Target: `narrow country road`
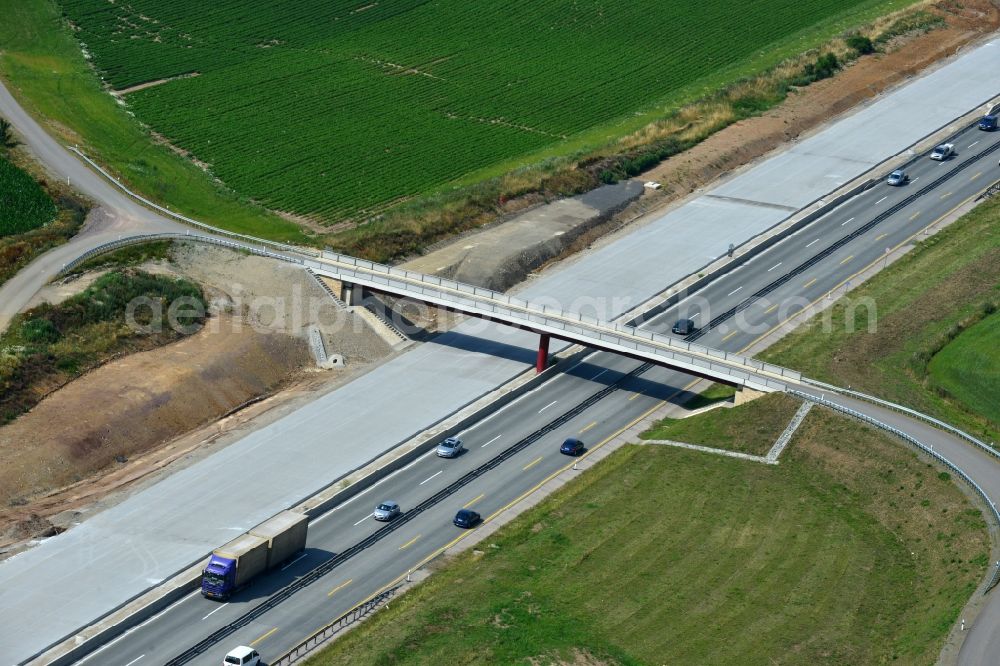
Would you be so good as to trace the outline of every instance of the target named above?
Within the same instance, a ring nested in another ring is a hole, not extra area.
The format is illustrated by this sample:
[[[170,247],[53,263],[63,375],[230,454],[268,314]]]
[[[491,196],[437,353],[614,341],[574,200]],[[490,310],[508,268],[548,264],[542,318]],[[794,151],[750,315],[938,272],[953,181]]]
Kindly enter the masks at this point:
[[[53,177],[68,182],[78,191],[87,197],[94,205],[81,232],[67,243],[43,254],[0,287],[0,331],[5,330],[13,316],[25,306],[41,287],[56,275],[65,263],[91,249],[121,236],[139,233],[184,232],[184,225],[166,218],[138,204],[90,169],[72,153],[57,142],[25,111],[2,83],[0,83],[0,115],[11,122],[18,138]]]

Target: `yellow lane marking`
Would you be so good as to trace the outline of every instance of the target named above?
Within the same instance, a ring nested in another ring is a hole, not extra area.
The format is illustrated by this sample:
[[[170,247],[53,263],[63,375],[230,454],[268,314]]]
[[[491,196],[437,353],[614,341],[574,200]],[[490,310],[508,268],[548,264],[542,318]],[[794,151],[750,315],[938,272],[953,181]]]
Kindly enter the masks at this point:
[[[638,393],[634,393],[628,400],[629,401],[631,401],[639,397],[644,394]]]
[[[468,509],[480,500],[486,495],[484,494],[480,494],[480,495],[469,502],[463,506],[463,508]]]
[[[403,550],[414,544],[420,537],[422,535],[418,535],[406,543],[399,547],[399,550]]]
[[[596,420],[579,431],[579,434],[582,434],[588,431],[597,425],[597,424]]]
[[[537,491],[551,480],[570,469],[573,465],[590,456],[606,444],[651,415],[674,397],[690,389],[702,380],[696,379],[672,394],[665,400],[659,401],[639,416],[600,442],[585,451],[583,455],[557,470],[515,499],[484,519],[482,525],[490,522],[502,513],[506,511]],[[425,557],[408,570],[412,572],[419,569],[467,537],[478,532],[477,528],[464,531],[454,539]],[[381,588],[359,603],[360,606],[377,597],[387,590],[401,583],[405,580],[407,574],[403,574]],[[324,631],[325,627],[320,627],[311,636],[315,636]]]
[[[253,646],[260,642],[261,642],[274,633],[279,629],[276,627],[270,630],[250,643],[249,646]]]
[[[978,178],[982,175],[982,172],[978,172],[970,178],[970,181],[974,180]]]
[[[332,596],[338,591],[346,587],[352,583],[354,579],[350,579],[346,581],[335,587],[328,593],[328,597]]]
[[[850,261],[854,258],[854,255],[851,255],[846,258],[840,262],[841,265],[845,264]]]
[[[767,314],[777,309],[778,305],[779,304],[775,303],[766,310],[765,309],[765,314]]]
[[[817,281],[817,278],[814,278],[804,284],[803,288],[807,288],[813,284]]]
[[[523,471],[526,471],[540,462],[543,458],[543,456],[540,456],[534,460],[523,467]]]
[[[946,194],[941,195],[940,199],[942,199],[942,200],[952,195],[954,193],[950,192],[944,193]]]
[[[722,340],[724,342],[736,335],[738,331],[734,331],[725,336]]]
[[[883,239],[889,234],[884,233],[875,238],[876,241]]]
[[[915,220],[916,219],[920,216],[921,212],[922,211],[918,211],[912,215],[909,219],[911,221]]]

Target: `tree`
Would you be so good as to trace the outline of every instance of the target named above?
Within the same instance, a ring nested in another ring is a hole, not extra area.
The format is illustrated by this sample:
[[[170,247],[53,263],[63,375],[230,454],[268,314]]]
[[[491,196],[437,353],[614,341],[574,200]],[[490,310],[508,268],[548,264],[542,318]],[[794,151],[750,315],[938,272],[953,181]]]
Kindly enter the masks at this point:
[[[0,147],[7,148],[12,148],[19,144],[13,136],[12,127],[10,122],[3,118],[0,118]]]

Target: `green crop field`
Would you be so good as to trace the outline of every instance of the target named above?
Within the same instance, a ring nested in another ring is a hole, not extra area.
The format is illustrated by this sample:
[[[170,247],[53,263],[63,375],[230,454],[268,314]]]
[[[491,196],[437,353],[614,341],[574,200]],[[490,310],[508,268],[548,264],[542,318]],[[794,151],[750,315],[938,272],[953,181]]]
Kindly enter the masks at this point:
[[[0,237],[23,233],[41,226],[55,218],[57,211],[55,204],[34,178],[4,158],[0,156]]]
[[[391,3],[302,0],[292,6],[258,0],[222,0],[214,2],[139,0],[63,0],[59,3],[98,70],[114,89],[165,79],[171,80],[123,95],[138,118],[205,163],[225,184],[273,209],[334,219],[357,217],[455,182],[468,174],[600,143],[651,120],[676,104],[779,61],[877,13],[909,4],[906,0],[772,0],[737,5],[721,0],[693,3],[652,0],[624,3],[601,0],[509,0],[472,5],[454,0],[397,0]]]
[[[975,412],[981,414],[994,424],[1000,424],[1000,334],[1000,314],[993,314],[963,332],[933,357],[928,366],[929,374],[933,385],[942,389]]]

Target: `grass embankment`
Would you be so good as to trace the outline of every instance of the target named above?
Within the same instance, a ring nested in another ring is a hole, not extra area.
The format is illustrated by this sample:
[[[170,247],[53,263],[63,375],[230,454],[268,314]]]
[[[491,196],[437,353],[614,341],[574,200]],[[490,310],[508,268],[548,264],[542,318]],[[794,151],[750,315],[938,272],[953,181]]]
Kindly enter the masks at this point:
[[[714,410],[709,418],[662,419],[651,429],[642,435],[642,439],[662,439],[725,449],[756,455],[765,455],[788,425],[802,402],[782,393],[772,393],[753,402],[734,407]]]
[[[219,184],[190,161],[179,156],[154,141],[149,132],[105,91],[89,66],[65,22],[58,4],[52,0],[27,0],[1,3],[4,18],[0,23],[0,77],[24,107],[66,143],[75,144],[133,188],[159,203],[225,229],[283,241],[308,242],[299,226],[269,213]]]
[[[65,243],[78,231],[84,220],[88,209],[87,205],[63,185],[35,177],[37,166],[28,163],[22,154],[10,150],[6,156],[0,153],[0,284],[4,283],[37,256],[58,245]]]
[[[307,57],[331,57],[326,47],[343,49],[355,26],[361,35],[383,17],[412,36],[415,19],[394,17],[397,5],[343,16],[344,21],[292,21],[276,39],[258,41],[275,28],[263,13],[248,20],[264,22],[260,30],[247,29],[244,21],[184,24],[191,16],[149,2],[149,7],[65,5],[98,62],[111,68],[110,79],[133,82],[195,71],[203,73],[131,94],[140,116],[207,160],[226,183],[265,201],[285,192],[269,206],[309,213],[319,208],[291,205],[291,199],[324,197],[336,208],[355,196],[384,198],[351,218],[364,224],[312,239],[359,256],[385,261],[408,255],[450,235],[485,224],[532,201],[581,192],[607,181],[634,174],[694,144],[731,123],[776,105],[792,86],[830,74],[811,46],[851,58],[856,51],[835,35],[914,0],[859,0],[849,3],[818,2],[806,9],[791,2],[779,14],[758,8],[753,21],[740,14],[741,25],[753,27],[758,46],[738,53],[716,33],[692,42],[678,20],[666,21],[688,41],[656,39],[663,62],[652,68],[649,47],[629,53],[599,51],[615,40],[579,37],[621,20],[622,8],[580,20],[549,2],[553,30],[541,42],[517,26],[527,15],[520,11],[502,12],[500,21],[475,21],[475,30],[509,30],[529,48],[561,48],[566,67],[552,67],[552,52],[543,53],[536,73],[527,72],[515,85],[495,76],[495,61],[508,52],[490,54],[488,45],[510,41],[482,39],[470,47],[467,30],[456,28],[458,54],[440,58],[441,22],[427,22],[431,54],[398,52],[399,48],[419,50],[420,39],[400,41],[377,33],[328,67],[296,65],[329,31],[348,30]],[[48,117],[66,141],[80,144],[134,188],[170,207],[225,228],[279,240],[305,241],[297,227],[230,191],[188,160],[153,140],[151,134],[105,93],[52,0],[10,3],[0,28],[0,73],[35,114]],[[304,81],[294,86],[269,73],[264,83],[279,86],[270,97],[290,103],[262,116],[260,101],[232,103],[247,94],[269,96],[262,86],[248,85],[245,79],[273,69],[242,62],[267,57]],[[920,11],[864,28],[877,44],[901,33],[925,31],[942,19]],[[593,67],[613,70],[604,80],[618,82],[595,91],[583,117],[547,100],[554,96],[573,100],[594,81]],[[330,98],[330,76],[347,76],[347,91],[365,79],[366,94]],[[408,102],[445,84],[433,77],[445,70],[448,88],[427,98],[439,106],[421,114]],[[469,19],[465,5],[413,8],[419,14],[453,11],[459,28]],[[351,114],[344,109],[395,90],[402,98]],[[636,30],[649,30],[652,18],[672,10],[660,6],[626,10],[642,17]],[[314,119],[293,127],[298,113],[347,112],[350,121]],[[718,4],[704,8],[715,19],[695,22],[695,26],[715,26],[732,15]],[[325,145],[333,135],[362,150],[358,156]],[[480,76],[468,68],[468,51],[480,55],[488,72]],[[679,57],[671,51],[681,42],[712,53]],[[315,95],[315,103],[288,102],[290,87],[299,95]],[[400,189],[394,179],[422,181],[417,190]],[[385,114],[404,118],[400,132],[385,121]],[[460,145],[424,145],[425,135]],[[237,48],[219,49],[230,29]],[[418,148],[428,153],[414,164],[404,162]],[[337,6],[319,3],[314,11],[339,13]],[[116,33],[124,24],[136,33],[124,40]],[[592,63],[566,75],[572,61]],[[162,106],[166,115],[152,119],[144,115]],[[534,61],[515,57],[517,72]],[[245,127],[230,121],[226,113],[242,117]],[[418,68],[412,72],[395,69],[403,62]],[[275,162],[280,155],[292,156],[291,165]],[[539,86],[545,95],[528,94],[528,86]],[[481,91],[499,80],[494,96]],[[472,170],[484,155],[493,162]],[[444,121],[448,132],[429,131]],[[371,131],[354,127],[371,122]]]
[[[917,248],[835,305],[830,315],[820,314],[760,355],[765,360],[797,369],[807,376],[860,390],[926,412],[990,441],[1000,441],[1000,420],[997,413],[997,377],[1000,366],[1000,337],[994,313],[1000,303],[1000,199],[985,202],[945,230],[918,244]],[[850,301],[870,297],[877,306],[877,329],[870,334],[864,324],[865,310],[861,308],[856,330],[850,332],[846,320]],[[828,315],[833,326],[824,327],[823,318]]]
[[[679,664],[932,663],[959,611],[984,575],[989,551],[988,532],[981,514],[947,477],[871,428],[815,408],[804,422],[779,465],[770,466],[667,447],[626,446],[477,546],[478,550],[457,556],[437,573],[308,662],[312,666],[344,664],[536,663]],[[752,418],[768,419],[766,403],[754,401]],[[694,419],[717,419],[715,411]]]
[[[205,305],[200,287],[190,282],[133,271],[118,270],[103,275],[83,292],[56,305],[44,304],[19,315],[0,339],[0,423],[10,421],[36,404],[49,393],[79,375],[123,353],[141,351],[165,344],[195,330],[204,319]],[[147,331],[131,326],[127,315],[129,303],[146,303],[132,310],[132,321]],[[170,305],[183,298],[188,305],[171,310]],[[171,315],[178,326],[171,324]]]

